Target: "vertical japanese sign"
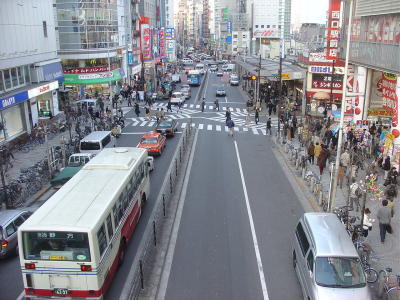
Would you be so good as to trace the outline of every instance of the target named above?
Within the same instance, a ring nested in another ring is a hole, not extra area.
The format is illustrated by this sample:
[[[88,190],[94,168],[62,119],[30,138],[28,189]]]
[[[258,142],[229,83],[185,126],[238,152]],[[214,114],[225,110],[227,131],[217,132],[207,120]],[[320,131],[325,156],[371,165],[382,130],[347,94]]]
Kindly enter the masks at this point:
[[[162,27],[159,31],[159,45],[160,57],[165,57],[166,55],[166,51],[165,34],[165,29],[163,28]]]
[[[340,15],[340,0],[329,0],[328,21],[328,32],[327,30],[328,35],[327,40],[327,56],[326,54],[327,59],[331,59],[334,60],[338,58],[338,44],[340,28],[339,29]]]
[[[397,127],[398,123],[398,98],[396,94],[397,78],[397,76],[393,74],[383,72],[382,81],[382,101],[383,99],[382,107],[391,111],[392,113],[392,125],[393,127]]]
[[[166,28],[165,31],[165,39],[168,40],[174,40],[174,28]]]
[[[127,57],[128,65],[133,65],[133,53],[132,51],[128,51],[127,53]]]
[[[141,40],[140,38],[141,56],[142,61],[148,61],[152,59],[152,50],[151,33],[150,28],[148,23],[146,23],[146,20],[142,20],[140,24]]]

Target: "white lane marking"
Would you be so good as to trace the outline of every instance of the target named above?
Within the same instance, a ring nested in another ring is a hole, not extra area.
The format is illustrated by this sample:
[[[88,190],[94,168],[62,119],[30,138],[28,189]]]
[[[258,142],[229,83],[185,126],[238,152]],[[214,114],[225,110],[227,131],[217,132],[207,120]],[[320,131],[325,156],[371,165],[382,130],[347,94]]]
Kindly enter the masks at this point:
[[[212,130],[212,125],[210,124],[208,125],[207,126],[207,130]]]
[[[156,123],[154,121],[150,121],[147,126],[151,127],[152,126]]]
[[[188,107],[188,104],[184,104],[183,106],[184,108]]]
[[[186,128],[187,123],[182,123],[181,126],[181,128]]]
[[[216,125],[216,129],[217,131],[221,131],[221,126],[220,125]]]
[[[239,131],[239,128],[238,127],[234,127],[234,131]]]
[[[196,123],[192,123],[192,127],[195,127],[196,125]]]
[[[200,105],[196,105],[196,109],[199,109],[200,107]]]
[[[144,117],[138,117],[139,121],[143,121],[141,122],[146,121],[146,118]]]
[[[262,134],[265,135],[266,135],[266,130],[265,129],[261,129]]]
[[[194,106],[194,104],[190,104],[190,108],[193,108]]]
[[[254,128],[252,128],[253,134],[259,135],[258,131]]]
[[[225,101],[227,104],[227,97],[225,95]]]
[[[234,142],[238,164],[244,193],[246,206],[249,219],[254,248],[258,267],[259,276],[263,294],[263,300],[269,300],[268,292],[267,290],[264,272],[259,248],[253,218],[248,196],[247,189],[245,181],[241,162],[238,148],[236,140]]]
[[[209,106],[209,109],[212,110],[213,108],[213,106]]]
[[[17,300],[23,300],[25,293],[23,290],[20,295],[15,299]]]
[[[244,126],[243,131],[247,132],[248,130],[249,129],[245,127]]]
[[[140,124],[141,127],[145,126],[148,122],[149,121],[145,121]]]
[[[198,129],[203,129],[204,124],[203,126],[203,124],[199,124],[198,127]]]
[[[165,259],[164,266],[161,275],[158,291],[156,295],[156,299],[161,300],[165,299],[169,278],[171,271],[176,244],[178,236],[180,224],[187,193],[187,189],[191,173],[192,166],[194,158],[198,136],[198,131],[196,131],[186,171],[187,176],[185,177],[177,209],[173,226]]]
[[[176,115],[168,115],[168,117],[170,117],[172,119],[177,119]]]
[[[122,132],[121,135],[143,135],[150,132],[147,131],[145,132]],[[182,133],[182,131],[178,131],[174,133],[180,133],[178,134]]]
[[[241,113],[241,109],[240,108],[236,108],[236,111],[240,113]]]
[[[228,132],[229,130],[229,129],[226,125],[225,127],[225,132]]]
[[[225,107],[221,108],[225,111],[228,109]]]

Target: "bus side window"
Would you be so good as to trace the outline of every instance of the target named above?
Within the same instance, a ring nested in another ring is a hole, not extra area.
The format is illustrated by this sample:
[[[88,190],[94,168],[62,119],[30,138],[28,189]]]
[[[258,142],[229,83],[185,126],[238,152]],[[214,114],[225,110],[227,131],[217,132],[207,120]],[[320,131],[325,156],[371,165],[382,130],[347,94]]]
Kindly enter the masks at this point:
[[[109,238],[110,242],[113,236],[113,227],[111,213],[110,213],[107,218],[106,223],[107,221],[107,230]]]
[[[105,147],[111,140],[111,135],[107,135],[101,142],[102,144],[102,148],[106,148]]]
[[[118,200],[114,205],[113,207],[114,223],[116,228],[118,227],[120,219],[119,216]]]
[[[107,246],[107,239],[105,231],[105,227],[103,223],[102,225],[98,231],[97,234],[98,245],[99,249],[100,257],[102,256]]]

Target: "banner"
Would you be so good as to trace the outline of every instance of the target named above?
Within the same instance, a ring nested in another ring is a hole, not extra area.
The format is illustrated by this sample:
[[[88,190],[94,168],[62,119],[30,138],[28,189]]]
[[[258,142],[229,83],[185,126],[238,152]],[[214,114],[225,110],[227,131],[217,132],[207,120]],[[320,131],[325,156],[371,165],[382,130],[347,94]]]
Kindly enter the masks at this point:
[[[326,54],[327,59],[332,59],[334,60],[338,58],[338,43],[340,30],[339,26],[340,22],[340,8],[341,0],[329,0],[328,21],[328,28],[327,33],[328,31],[327,44],[327,56]]]
[[[152,46],[151,37],[151,33],[150,29],[149,24],[143,23],[140,24],[141,36],[140,42],[141,50],[141,60],[144,61],[148,61],[152,60],[152,49],[151,44]]]
[[[168,40],[174,40],[174,28],[165,28],[165,39]]]
[[[107,83],[111,81],[117,81],[123,78],[125,72],[121,69],[115,69],[115,70],[107,72],[98,73],[78,74],[65,74],[65,85],[85,85],[94,84]]]
[[[382,107],[391,111],[392,113],[392,127],[396,127],[398,123],[398,105],[397,101],[398,101],[396,93],[397,80],[397,76],[393,74],[383,72],[382,83],[382,98],[383,100]]]
[[[162,58],[166,56],[166,52],[165,54],[166,49],[165,36],[165,29],[163,28],[162,27],[159,31],[159,47],[160,53],[159,53]]]
[[[133,65],[133,53],[132,51],[128,51],[127,54],[127,59],[128,65]]]

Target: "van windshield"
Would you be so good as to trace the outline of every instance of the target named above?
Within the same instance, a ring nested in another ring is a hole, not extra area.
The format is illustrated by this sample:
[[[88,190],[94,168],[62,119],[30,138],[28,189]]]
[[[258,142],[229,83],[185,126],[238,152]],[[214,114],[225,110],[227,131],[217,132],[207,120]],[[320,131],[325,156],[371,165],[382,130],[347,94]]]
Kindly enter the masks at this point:
[[[25,259],[36,260],[70,261],[89,261],[91,260],[89,248],[88,234],[80,232],[62,232],[39,231],[35,232],[22,232],[24,255]]]
[[[80,145],[81,150],[100,150],[100,143],[98,142],[84,142],[82,141]]]
[[[351,257],[317,257],[315,264],[315,279],[317,284],[324,287],[339,288],[351,288],[364,287],[366,284],[366,280],[363,269],[360,262],[359,258]]]

